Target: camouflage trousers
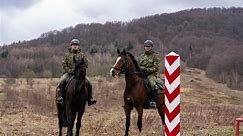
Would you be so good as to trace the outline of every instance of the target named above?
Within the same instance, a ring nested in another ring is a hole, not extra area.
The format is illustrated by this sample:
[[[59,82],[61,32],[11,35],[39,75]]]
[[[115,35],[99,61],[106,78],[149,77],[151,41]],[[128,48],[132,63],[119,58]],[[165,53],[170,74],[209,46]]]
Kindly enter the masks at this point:
[[[149,75],[147,78],[149,82],[150,89],[154,90],[158,90],[159,88],[158,84],[161,85],[163,84],[161,80],[159,79],[154,75]]]

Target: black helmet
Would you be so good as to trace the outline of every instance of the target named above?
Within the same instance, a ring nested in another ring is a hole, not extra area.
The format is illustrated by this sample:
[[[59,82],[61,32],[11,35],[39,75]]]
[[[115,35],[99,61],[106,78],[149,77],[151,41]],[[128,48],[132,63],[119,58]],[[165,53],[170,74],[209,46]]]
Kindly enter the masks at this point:
[[[70,45],[77,44],[75,45],[80,45],[80,41],[77,39],[72,39],[70,43]]]
[[[153,48],[153,41],[151,40],[147,40],[144,42],[144,46],[152,46]]]

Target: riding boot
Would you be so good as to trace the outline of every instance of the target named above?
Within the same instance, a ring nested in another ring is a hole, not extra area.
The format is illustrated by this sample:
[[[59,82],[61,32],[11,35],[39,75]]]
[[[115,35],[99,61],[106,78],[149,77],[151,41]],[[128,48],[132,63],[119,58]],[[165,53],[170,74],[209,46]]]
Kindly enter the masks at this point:
[[[155,109],[157,108],[156,104],[154,100],[156,99],[156,95],[157,91],[155,88],[155,90],[151,90],[150,101],[150,105],[149,103],[150,108]]]
[[[57,95],[58,95],[57,99],[57,103],[58,103],[62,104],[63,102],[63,95],[65,88],[65,86],[63,82],[59,84],[57,88]]]
[[[96,101],[92,96],[92,86],[88,80],[86,80],[87,85],[88,89],[88,106],[90,106],[96,103]]]

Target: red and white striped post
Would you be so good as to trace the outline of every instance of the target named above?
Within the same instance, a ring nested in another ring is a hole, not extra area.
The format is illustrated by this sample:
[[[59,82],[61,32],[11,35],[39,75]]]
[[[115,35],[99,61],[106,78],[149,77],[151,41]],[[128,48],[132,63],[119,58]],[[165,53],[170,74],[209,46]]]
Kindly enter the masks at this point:
[[[172,52],[165,56],[165,128],[164,128],[166,136],[180,136],[180,56],[177,54],[173,52]]]
[[[239,136],[240,121],[241,122],[243,122],[243,118],[236,118],[235,123],[235,136]]]

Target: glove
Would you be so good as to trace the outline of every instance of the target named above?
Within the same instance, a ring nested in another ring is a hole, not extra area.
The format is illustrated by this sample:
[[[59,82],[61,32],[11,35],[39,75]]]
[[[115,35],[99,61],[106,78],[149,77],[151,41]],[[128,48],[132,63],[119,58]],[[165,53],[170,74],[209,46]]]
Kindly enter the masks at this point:
[[[140,68],[142,72],[146,74],[147,72],[146,67],[142,66]]]

